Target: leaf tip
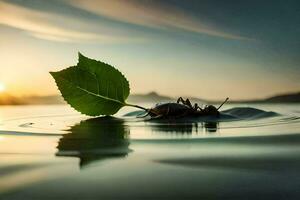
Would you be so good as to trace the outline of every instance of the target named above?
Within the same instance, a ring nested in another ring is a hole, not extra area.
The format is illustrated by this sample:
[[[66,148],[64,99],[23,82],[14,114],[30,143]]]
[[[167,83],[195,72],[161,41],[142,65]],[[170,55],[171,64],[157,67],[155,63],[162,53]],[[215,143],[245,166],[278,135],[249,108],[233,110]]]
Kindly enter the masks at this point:
[[[78,51],[78,64],[82,59],[86,58],[82,53]]]
[[[52,77],[56,77],[54,76],[58,73],[56,72],[51,71],[49,72]]]

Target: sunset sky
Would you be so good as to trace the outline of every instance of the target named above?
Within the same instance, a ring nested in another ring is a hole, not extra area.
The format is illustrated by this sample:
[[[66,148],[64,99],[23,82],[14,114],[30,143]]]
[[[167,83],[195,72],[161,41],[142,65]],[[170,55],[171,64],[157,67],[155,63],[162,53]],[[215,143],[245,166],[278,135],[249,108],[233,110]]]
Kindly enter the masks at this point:
[[[222,99],[228,96],[234,99],[259,98],[281,93],[300,91],[300,0],[281,0],[271,1],[253,0],[249,1],[231,0],[222,1],[216,0],[191,0],[187,1],[177,0],[53,0],[49,1],[39,0],[0,0],[0,92],[5,91],[13,95],[46,95],[59,94],[54,82],[48,72],[58,70],[77,64],[77,55],[79,51],[86,56],[106,62],[116,67],[125,74],[130,83],[132,93],[146,93],[152,91],[156,91],[162,94],[174,96],[194,96],[209,99]]]

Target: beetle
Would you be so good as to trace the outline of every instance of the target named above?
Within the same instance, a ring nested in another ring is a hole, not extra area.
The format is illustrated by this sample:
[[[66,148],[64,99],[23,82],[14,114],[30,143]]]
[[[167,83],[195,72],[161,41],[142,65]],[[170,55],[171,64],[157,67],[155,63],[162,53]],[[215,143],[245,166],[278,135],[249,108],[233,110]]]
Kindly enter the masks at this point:
[[[226,98],[224,102],[217,108],[215,106],[211,105],[207,105],[203,108],[202,108],[196,103],[195,102],[194,107],[188,98],[185,100],[181,97],[179,97],[176,103],[167,103],[159,104],[154,107],[147,110],[148,111],[146,115],[150,115],[151,118],[176,118],[189,117],[193,117],[210,116],[219,117],[220,113],[219,110],[229,99],[230,98]]]

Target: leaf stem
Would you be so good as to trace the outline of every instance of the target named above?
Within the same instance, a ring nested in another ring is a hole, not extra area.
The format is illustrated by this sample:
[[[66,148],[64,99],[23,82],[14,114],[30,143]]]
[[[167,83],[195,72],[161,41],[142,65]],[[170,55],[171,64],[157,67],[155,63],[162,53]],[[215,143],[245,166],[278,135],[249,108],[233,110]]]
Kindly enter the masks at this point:
[[[126,102],[125,106],[129,106],[138,108],[144,110],[148,112],[150,110],[141,106],[132,104],[127,104]]]

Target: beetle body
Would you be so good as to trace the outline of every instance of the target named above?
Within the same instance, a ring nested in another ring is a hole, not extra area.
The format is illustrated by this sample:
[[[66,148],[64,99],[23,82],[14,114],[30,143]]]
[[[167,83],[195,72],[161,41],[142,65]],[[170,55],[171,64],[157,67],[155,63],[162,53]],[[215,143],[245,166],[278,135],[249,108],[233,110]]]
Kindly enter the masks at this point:
[[[159,116],[164,117],[178,117],[190,114],[192,114],[191,112],[192,110],[187,106],[182,104],[176,103],[166,103],[162,104],[159,104],[149,110],[149,115],[152,117],[157,117]]]
[[[189,117],[193,117],[210,116],[219,117],[220,114],[219,110],[224,103],[229,99],[227,98],[217,109],[215,106],[211,105],[206,106],[203,108],[199,107],[196,103],[193,107],[189,100],[189,99],[184,100],[180,97],[177,101],[177,103],[169,103],[159,104],[152,108],[148,110],[148,114],[153,118],[176,118]]]

